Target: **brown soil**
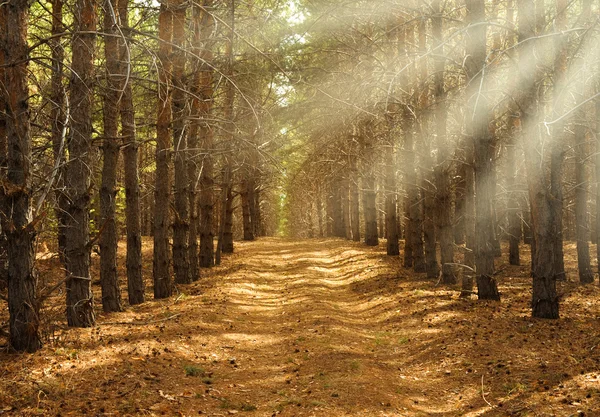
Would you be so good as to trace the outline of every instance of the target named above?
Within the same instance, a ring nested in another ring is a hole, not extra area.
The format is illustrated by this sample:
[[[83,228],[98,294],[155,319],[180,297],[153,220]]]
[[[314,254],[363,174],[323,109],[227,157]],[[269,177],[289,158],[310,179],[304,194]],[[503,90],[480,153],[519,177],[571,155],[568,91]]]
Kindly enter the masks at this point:
[[[398,260],[384,256],[383,250],[336,239],[293,241],[271,238],[237,245],[236,254],[225,259],[223,266],[204,272],[201,282],[178,288],[179,293],[167,301],[149,301],[120,314],[98,315],[98,325],[90,329],[65,329],[62,317],[62,294],[54,296],[44,311],[45,348],[34,355],[0,353],[0,415],[109,415],[113,416],[142,415],[353,416],[543,416],[600,415],[600,289],[595,285],[583,287],[569,282],[559,284],[562,296],[561,319],[556,322],[530,319],[530,282],[526,267],[509,267],[504,258],[498,262],[502,303],[459,299],[457,288],[448,288],[402,269]],[[41,277],[49,282],[61,277],[56,259],[40,260]],[[576,279],[572,245],[566,247],[570,279]],[[146,276],[150,276],[151,247],[145,244]]]

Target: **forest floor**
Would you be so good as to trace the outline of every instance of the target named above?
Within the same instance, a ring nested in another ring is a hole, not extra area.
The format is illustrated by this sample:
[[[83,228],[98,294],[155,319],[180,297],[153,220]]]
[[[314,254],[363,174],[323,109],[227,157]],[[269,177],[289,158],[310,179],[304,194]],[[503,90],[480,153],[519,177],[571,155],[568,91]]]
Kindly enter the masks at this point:
[[[383,246],[372,248],[338,239],[292,241],[267,237],[256,242],[236,244],[236,254],[226,257],[222,265],[204,272],[200,282],[178,288],[178,293],[168,300],[150,301],[117,314],[98,313],[96,328],[67,330],[64,323],[64,293],[50,298],[43,312],[45,348],[35,354],[0,353],[0,415],[89,416],[161,415],[262,416],[600,416],[600,289],[597,284],[582,286],[570,281],[559,284],[562,301],[560,321],[535,320],[530,317],[530,280],[527,266],[513,267],[503,258],[497,260],[498,278],[503,299],[500,303],[458,298],[458,287],[448,287],[401,268],[399,259],[385,256]],[[56,258],[40,255],[40,276],[48,285],[62,277]],[[568,278],[576,280],[575,247],[566,245]],[[151,245],[144,244],[146,278],[151,276]],[[5,307],[1,307],[0,322],[6,319]],[[93,288],[99,300],[99,286]]]

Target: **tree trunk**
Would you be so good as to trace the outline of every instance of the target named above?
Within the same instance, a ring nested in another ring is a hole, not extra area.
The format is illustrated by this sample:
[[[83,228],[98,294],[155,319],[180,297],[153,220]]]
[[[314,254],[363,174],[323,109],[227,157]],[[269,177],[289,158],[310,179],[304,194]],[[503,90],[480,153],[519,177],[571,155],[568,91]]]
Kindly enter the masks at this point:
[[[387,138],[387,148],[385,151],[385,175],[384,184],[385,206],[385,227],[387,240],[386,244],[387,256],[396,256],[400,255],[399,246],[397,207],[396,178],[394,144],[393,134],[396,132],[392,129]],[[393,126],[392,120],[387,124]]]
[[[509,243],[509,261],[510,265],[520,265],[520,259],[519,244],[522,236],[521,227],[521,214],[517,197],[516,182],[517,173],[515,163],[516,158],[515,145],[510,143],[507,148],[506,170],[508,197],[508,221]],[[519,123],[515,118],[510,122],[513,126],[513,132],[517,132],[516,124]]]
[[[204,0],[203,6],[201,10],[201,37],[205,43],[200,56],[201,60],[199,72],[199,95],[198,124],[199,145],[201,152],[200,175],[200,199],[199,203],[200,219],[200,266],[206,268],[212,267],[214,263],[214,200],[213,159],[212,150],[214,146],[213,130],[209,120],[212,111],[214,95],[213,82],[213,75],[214,71],[212,65],[213,58],[212,43],[206,41],[213,33],[215,22],[211,14],[213,0]]]
[[[422,225],[425,255],[425,265],[428,278],[438,278],[439,270],[437,259],[434,212],[435,210],[435,188],[433,184],[433,159],[431,154],[429,124],[429,108],[430,104],[429,99],[429,88],[423,88],[420,95],[419,100],[420,117],[419,124],[420,142],[418,146],[421,150],[420,155],[421,187],[423,196],[422,203],[423,220]],[[418,34],[419,50],[421,54],[425,54],[427,51],[426,39],[427,35],[427,20],[421,19],[418,25]],[[419,71],[419,78],[421,82],[426,84],[429,77],[427,59],[420,60]]]
[[[75,30],[72,41],[72,72],[77,75],[71,78],[70,87],[71,123],[68,144],[69,159],[66,169],[65,183],[68,199],[65,229],[65,266],[68,274],[67,287],[67,320],[69,326],[80,327],[89,327],[95,324],[93,305],[93,297],[91,289],[89,231],[90,185],[93,158],[92,137],[92,120],[93,102],[95,34],[96,28],[96,3],[91,0],[77,0],[75,7]]]
[[[344,174],[342,181],[341,190],[341,200],[343,216],[344,233],[344,237],[349,240],[352,239],[351,221],[350,208],[350,179],[348,175]]]
[[[368,121],[363,128],[363,133],[362,138],[365,142],[364,150],[364,154],[367,159],[365,165],[361,183],[363,190],[363,211],[365,226],[365,244],[369,246],[378,246],[377,210],[376,201],[377,196],[376,189],[375,169],[374,164],[375,156],[372,142],[374,138],[372,121]]]
[[[171,57],[171,43],[173,32],[173,14],[170,8],[170,4],[163,3],[160,7],[159,20],[159,37],[160,41],[158,55],[159,60],[158,85],[158,103],[156,137],[156,158],[154,216],[154,251],[153,264],[154,298],[159,299],[169,297],[172,293],[172,284],[170,272],[169,229],[170,221],[169,211],[171,198],[171,145],[170,126],[172,117],[171,96],[171,89],[168,84],[172,68]]]
[[[473,292],[474,279],[475,273],[475,248],[476,244],[475,223],[475,186],[474,155],[473,136],[468,136],[465,141],[465,160],[463,165],[465,178],[464,183],[464,213],[465,235],[464,267],[461,285],[461,297],[470,297]]]
[[[361,240],[360,233],[360,204],[358,180],[358,176],[356,170],[356,164],[354,156],[351,162],[350,198],[351,200],[351,219],[352,237],[353,241],[358,242]]]
[[[5,113],[6,109],[6,100],[7,98],[2,90],[0,90],[0,172],[4,173],[7,172],[8,144],[6,125],[7,122]],[[4,223],[0,216],[0,291],[5,291],[8,287],[8,254],[7,237],[4,228]],[[5,35],[3,32],[0,36],[0,85],[5,85],[5,43]],[[0,27],[5,27],[6,23],[5,8],[0,4]],[[0,200],[0,213],[8,213],[6,202],[4,198]],[[0,196],[2,196],[0,189]]]
[[[230,153],[232,149],[235,132],[234,109],[235,93],[233,81],[234,73],[234,63],[233,44],[235,33],[234,27],[235,19],[235,0],[229,0],[228,5],[230,22],[229,23],[229,35],[226,41],[225,51],[226,63],[226,75],[228,79],[225,85],[224,113],[223,118],[226,124],[225,129],[227,133],[224,139],[225,145],[224,165],[222,179],[222,203],[219,229],[220,227],[219,240],[217,249],[218,259],[217,264],[220,264],[220,252],[227,253],[233,253],[233,235],[232,231],[233,223],[232,162]]]
[[[595,157],[596,201],[596,240],[597,244],[596,251],[597,265],[599,276],[600,274],[600,100],[596,100],[595,107],[595,139],[596,150]],[[600,82],[596,85],[598,94],[600,91]]]
[[[254,234],[254,228],[252,222],[251,207],[254,203],[254,185],[250,177],[242,180],[241,188],[242,186],[241,197],[242,210],[243,218],[243,239],[246,241],[252,241],[255,239]]]
[[[575,173],[575,198],[576,230],[578,265],[579,279],[582,284],[586,284],[594,282],[594,275],[591,268],[590,259],[589,243],[590,237],[588,213],[588,176],[586,164],[587,154],[586,150],[587,146],[586,131],[584,118],[585,112],[577,112],[581,119],[576,122],[574,129]]]
[[[121,76],[125,77],[120,105],[121,133],[123,140],[124,174],[126,201],[125,213],[126,219],[127,240],[126,245],[127,249],[126,260],[128,299],[131,306],[145,302],[145,285],[142,272],[142,243],[140,214],[141,210],[140,201],[139,164],[139,143],[136,136],[135,114],[132,88],[129,79],[131,68],[131,59],[126,39],[122,40],[120,46]],[[122,30],[126,37],[129,33],[128,0],[119,0],[119,14]]]
[[[518,0],[519,32],[519,41],[522,45],[519,58],[520,70],[520,95],[518,101],[522,116],[522,123],[525,157],[527,161],[528,180],[535,247],[533,249],[533,271],[532,316],[540,318],[559,318],[559,303],[556,290],[555,265],[555,247],[556,225],[546,172],[548,163],[540,152],[541,144],[536,134],[536,127],[537,119],[535,97],[536,81],[538,69],[536,65],[535,41],[530,40],[535,37],[535,23],[534,4],[533,0]]]
[[[67,200],[64,191],[66,136],[66,127],[67,119],[65,115],[66,107],[66,93],[63,81],[63,72],[65,51],[60,36],[65,30],[63,22],[63,0],[52,0],[52,38],[48,40],[52,53],[51,101],[52,105],[51,114],[51,138],[55,168],[59,171],[52,174],[55,178],[55,194],[56,205],[54,210],[57,223],[58,247],[59,258],[63,267],[65,262],[64,253],[66,243],[65,238],[65,232]]]
[[[176,284],[187,284],[192,282],[190,271],[188,242],[189,238],[189,187],[187,161],[187,131],[185,121],[187,117],[185,87],[185,68],[186,18],[187,3],[182,0],[173,0],[172,8],[173,16],[173,50],[172,54],[173,68],[171,82],[173,86],[172,101],[174,164],[174,200],[173,233],[173,267]]]
[[[121,85],[119,63],[118,27],[117,14],[118,6],[116,0],[104,0],[104,27],[105,37],[104,41],[106,69],[106,85],[103,97],[103,113],[104,135],[102,146],[103,159],[100,195],[100,228],[101,232],[99,237],[100,257],[100,278],[102,297],[103,312],[115,312],[122,311],[121,298],[117,267],[117,253],[118,243],[116,219],[117,171],[120,150],[118,125],[119,101],[122,89]]]
[[[499,300],[500,296],[498,291],[496,279],[494,278],[493,211],[492,207],[494,184],[493,152],[494,148],[493,139],[489,132],[489,110],[485,97],[477,92],[480,84],[481,72],[485,65],[486,57],[486,26],[479,24],[485,21],[485,0],[467,0],[467,12],[469,16],[469,23],[475,26],[470,29],[467,39],[467,53],[470,59],[465,62],[471,88],[477,98],[471,98],[471,107],[467,124],[471,129],[474,147],[475,197],[475,247],[474,255],[478,295],[479,299],[486,299]]]
[[[452,167],[450,163],[450,154],[447,143],[447,114],[446,93],[444,85],[445,63],[443,48],[443,29],[442,16],[443,12],[441,0],[434,0],[432,7],[435,13],[432,19],[432,30],[435,43],[439,49],[436,53],[435,58],[434,91],[436,105],[435,112],[437,147],[437,165],[434,172],[436,187],[435,214],[439,239],[442,275],[442,282],[446,284],[453,284],[457,282],[453,266],[454,260],[454,248],[452,224],[452,189],[450,185],[450,179],[452,175]]]
[[[7,144],[8,152],[0,157],[6,161],[7,173],[2,175],[3,186],[0,195],[3,204],[2,229],[6,236],[8,263],[9,342],[12,349],[19,351],[35,352],[42,347],[39,331],[39,303],[36,297],[37,279],[34,267],[35,259],[35,227],[32,223],[32,212],[31,208],[32,188],[30,171],[32,160],[29,103],[29,92],[27,83],[29,51],[27,43],[28,29],[29,3],[23,0],[17,0],[0,5],[0,23],[3,29],[0,33],[0,64],[8,64],[0,73],[0,83],[10,89],[1,88],[0,112],[5,112],[4,132],[0,131],[1,141]],[[6,149],[3,143],[2,152]]]
[[[317,186],[316,195],[316,209],[318,221],[319,233],[319,237],[324,237],[325,229],[324,231],[323,219],[322,198],[322,193],[320,187]]]

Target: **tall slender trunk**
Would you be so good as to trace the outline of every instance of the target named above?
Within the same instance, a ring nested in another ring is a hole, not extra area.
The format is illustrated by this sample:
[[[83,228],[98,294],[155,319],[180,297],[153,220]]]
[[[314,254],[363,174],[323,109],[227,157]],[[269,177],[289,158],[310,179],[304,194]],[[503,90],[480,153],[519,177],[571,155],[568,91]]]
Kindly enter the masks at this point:
[[[525,157],[528,162],[527,169],[529,190],[535,247],[532,247],[533,270],[532,315],[539,318],[559,318],[559,302],[556,290],[555,261],[555,243],[556,225],[549,186],[546,171],[548,163],[543,157],[544,155],[539,148],[544,145],[540,141],[535,128],[537,121],[537,107],[535,101],[536,80],[539,70],[535,51],[536,41],[532,40],[535,36],[535,9],[533,0],[517,0],[519,21],[518,34],[521,45],[519,62],[520,66],[520,89],[519,105],[522,116],[522,123]]]
[[[352,237],[353,241],[358,242],[361,240],[360,233],[360,203],[359,192],[358,177],[356,167],[356,158],[352,156],[351,165],[350,195],[351,213],[351,219]]]
[[[116,0],[104,0],[104,42],[106,69],[106,85],[103,97],[103,113],[104,135],[102,145],[103,162],[102,167],[102,177],[100,191],[100,227],[102,231],[99,236],[100,258],[100,278],[102,297],[102,305],[104,312],[113,312],[122,311],[121,298],[117,267],[117,251],[118,243],[116,219],[117,171],[120,150],[118,122],[119,104],[121,92],[121,85],[119,65],[118,24],[118,6]]]
[[[595,189],[596,193],[596,239],[597,245],[596,254],[599,276],[600,274],[600,100],[596,100],[595,107],[595,153],[595,173],[596,185]],[[600,81],[598,81],[596,87],[598,94],[600,91]]]
[[[440,50],[436,51],[435,59],[434,92],[436,104],[435,113],[437,148],[437,165],[434,172],[436,188],[436,199],[435,203],[437,227],[439,239],[442,275],[442,282],[446,284],[455,284],[456,280],[452,264],[454,263],[454,248],[452,224],[452,189],[450,185],[450,179],[452,175],[452,166],[450,162],[450,152],[448,148],[447,131],[447,114],[446,93],[444,83],[445,59],[443,51],[443,31],[442,14],[442,0],[434,0],[432,7],[435,13],[432,19],[432,30],[435,43]]]
[[[397,209],[396,171],[395,168],[395,145],[394,141],[395,133],[395,129],[392,129],[394,123],[392,119],[394,116],[388,114],[388,126],[390,126],[390,132],[387,136],[387,149],[385,150],[384,165],[385,173],[384,184],[385,212],[386,248],[388,256],[396,256],[400,255],[399,244]]]
[[[342,191],[342,179],[338,177],[333,182],[331,191],[333,207],[333,222],[334,236],[339,237],[345,237],[345,231],[343,213],[343,209],[342,200],[343,196]]]
[[[363,207],[365,227],[365,244],[369,246],[378,246],[377,212],[376,199],[377,195],[376,190],[376,184],[374,163],[372,162],[375,158],[372,141],[374,141],[372,121],[368,121],[363,129],[363,139],[365,142],[365,155],[371,162],[367,162],[363,174],[361,183],[363,190]]]
[[[520,123],[520,118],[516,115],[510,115],[509,123],[513,137],[507,149],[507,158],[506,169],[508,197],[508,222],[509,244],[509,263],[512,265],[520,265],[520,254],[519,245],[522,235],[522,211],[520,208],[518,194],[516,187],[517,179],[516,160],[517,156],[514,135],[519,131]],[[514,0],[509,0],[507,7],[507,22],[514,25]],[[508,40],[508,46],[511,47],[516,43],[516,37],[511,33]]]
[[[35,270],[35,251],[34,246],[36,233],[31,211],[32,185],[30,172],[32,161],[29,103],[29,91],[27,82],[29,51],[27,43],[28,29],[29,3],[24,0],[18,0],[0,5],[0,22],[3,28],[0,34],[0,50],[4,51],[0,59],[0,63],[9,65],[0,73],[0,82],[11,89],[2,88],[0,95],[4,96],[0,101],[3,106],[0,111],[5,112],[5,133],[0,132],[7,140],[2,139],[7,145],[7,154],[2,154],[1,158],[6,160],[7,173],[2,173],[3,185],[0,198],[9,210],[2,210],[2,230],[6,234],[8,262],[9,341],[12,348],[18,351],[34,352],[41,348],[42,344],[39,333],[39,305],[36,292],[37,286],[37,278]]]
[[[349,240],[352,239],[351,221],[350,206],[350,182],[349,173],[345,172],[342,180],[341,189],[341,200],[343,216],[344,233],[344,237]]]
[[[255,237],[262,236],[266,234],[262,220],[260,200],[261,188],[256,185],[260,183],[257,180],[254,184],[253,198],[251,202],[251,214],[253,229],[253,233]],[[255,170],[255,181],[258,177]]]
[[[576,236],[577,242],[578,268],[580,282],[586,284],[594,282],[594,275],[591,267],[589,245],[590,236],[588,212],[588,182],[589,176],[587,172],[586,160],[588,156],[586,150],[587,146],[586,129],[584,122],[585,112],[581,111],[577,113],[580,117],[576,123],[574,128],[575,172],[575,182],[576,186],[575,193]]]
[[[4,92],[0,89],[0,172],[3,176],[7,172],[8,144],[6,120],[6,98]],[[3,221],[0,221],[0,290],[6,290],[8,286],[8,253],[7,238]],[[4,34],[0,34],[0,85],[5,85],[5,65],[6,63],[4,49],[5,51],[5,38]],[[0,4],[0,27],[5,27],[6,23],[5,8]],[[0,213],[8,213],[6,202],[4,198],[0,200]]]
[[[437,258],[435,228],[435,189],[433,183],[433,159],[431,153],[429,128],[430,116],[428,108],[430,95],[429,88],[427,84],[428,76],[428,69],[427,60],[423,59],[420,63],[419,74],[419,78],[421,82],[426,84],[419,97],[419,107],[421,111],[421,117],[419,121],[419,133],[420,141],[419,146],[421,150],[420,157],[421,162],[420,166],[422,175],[421,180],[421,185],[423,196],[422,202],[423,224],[423,235],[425,254],[426,271],[429,278],[436,278],[439,273],[439,269]],[[418,35],[419,49],[421,54],[426,54],[427,20],[423,19],[419,22],[418,31]]]
[[[56,206],[54,210],[57,222],[57,234],[59,258],[64,267],[64,253],[66,242],[65,232],[67,200],[64,191],[64,185],[65,167],[64,163],[66,147],[66,134],[65,125],[67,118],[65,114],[67,110],[66,103],[66,91],[63,83],[65,51],[60,36],[65,30],[63,19],[63,0],[52,0],[52,38],[48,41],[52,54],[51,101],[52,105],[51,114],[51,138],[55,168],[59,171],[53,174],[55,178],[55,194]]]
[[[201,151],[199,164],[200,174],[200,197],[199,202],[200,224],[200,246],[199,261],[201,267],[207,268],[214,266],[214,203],[213,154],[214,141],[213,130],[209,120],[212,111],[214,94],[213,85],[213,72],[212,64],[213,58],[212,47],[213,41],[209,40],[214,30],[215,22],[210,13],[213,5],[213,0],[204,0],[200,12],[201,37],[204,43],[200,56],[200,67],[198,73],[199,98],[198,123],[199,147]]]
[[[93,304],[93,297],[91,289],[89,231],[90,185],[93,163],[92,132],[92,123],[94,72],[94,54],[96,43],[96,3],[92,0],[76,0],[74,17],[75,21],[74,26],[75,30],[72,41],[72,72],[78,75],[71,77],[70,88],[71,121],[68,145],[69,159],[66,170],[65,181],[68,198],[66,224],[65,266],[68,274],[66,297],[68,326],[89,327],[95,323]]]
[[[494,273],[493,214],[491,203],[494,197],[493,152],[494,148],[493,139],[489,132],[489,109],[485,97],[478,92],[486,57],[486,26],[479,24],[485,21],[485,0],[467,0],[467,12],[471,26],[467,40],[467,52],[469,59],[465,61],[470,84],[470,89],[476,98],[471,98],[471,104],[467,124],[471,126],[471,134],[473,138],[474,154],[475,186],[475,239],[474,256],[478,294],[479,299],[486,299],[499,300],[500,298]]]
[[[242,188],[240,196],[241,198],[243,221],[243,239],[246,241],[250,241],[255,240],[252,213],[252,207],[254,204],[254,183],[251,174],[248,174],[246,178],[242,180],[241,186]]]
[[[160,7],[159,20],[159,37],[160,41],[158,55],[159,60],[158,87],[158,102],[156,136],[156,158],[154,213],[154,248],[153,267],[154,297],[157,299],[169,297],[172,293],[172,284],[170,270],[169,229],[170,221],[169,210],[171,198],[171,143],[170,126],[172,117],[170,76],[172,68],[171,57],[171,43],[173,32],[173,14],[169,4],[163,2]]]
[[[145,285],[142,272],[142,241],[140,212],[141,214],[139,171],[139,143],[136,135],[135,114],[131,81],[131,57],[129,53],[128,36],[130,31],[128,14],[129,0],[119,0],[119,15],[121,22],[121,29],[125,37],[120,44],[120,71],[123,78],[121,103],[120,101],[121,133],[123,143],[124,175],[126,202],[125,212],[127,237],[126,248],[127,248],[126,261],[128,297],[131,306],[145,302]]]
[[[220,219],[220,226],[219,240],[217,251],[220,263],[220,252],[227,253],[233,253],[233,204],[232,200],[233,196],[232,187],[232,155],[230,155],[235,137],[234,105],[235,97],[235,93],[233,81],[234,73],[234,60],[233,45],[235,33],[234,25],[235,21],[235,0],[230,0],[228,4],[229,12],[229,34],[225,47],[227,81],[225,85],[224,119],[226,126],[226,136],[224,139],[224,166],[222,178],[222,210]]]
[[[325,229],[324,231],[323,219],[322,198],[322,192],[319,186],[317,186],[316,193],[316,210],[318,221],[319,233],[319,237],[324,237]]]
[[[566,123],[561,121],[554,127],[551,151],[551,186],[553,217],[556,224],[556,229],[554,253],[554,271],[557,280],[566,280],[565,265],[564,266],[563,233],[563,163],[566,144],[570,135],[566,129]],[[555,47],[557,52],[554,64],[554,77],[556,81],[554,87],[554,109],[553,116],[557,118],[563,115],[565,108],[565,92],[559,91],[557,83],[563,80],[567,72],[567,58],[568,50],[566,36],[556,38]],[[568,28],[567,10],[568,0],[556,0],[557,15],[555,20],[556,30],[563,31]],[[540,14],[538,9],[538,18],[544,18]]]
[[[172,82],[173,87],[172,100],[174,167],[174,200],[173,233],[173,265],[175,282],[179,284],[187,284],[193,282],[190,272],[188,240],[189,236],[189,187],[187,161],[188,150],[187,145],[186,112],[185,75],[186,59],[184,50],[186,41],[186,15],[187,3],[182,0],[173,0],[172,8],[173,16],[173,48],[172,57],[173,61]]]
[[[517,197],[516,180],[517,175],[515,162],[516,160],[515,144],[508,144],[507,151],[506,173],[507,179],[508,203],[508,222],[509,244],[509,263],[512,265],[520,265],[520,259],[519,244],[522,236],[521,227],[521,214]],[[513,125],[513,131],[517,131],[515,126]],[[514,119],[510,121],[514,124]]]
[[[466,267],[463,271],[461,286],[461,297],[470,297],[473,292],[474,279],[475,275],[475,248],[476,244],[475,223],[475,186],[474,155],[473,136],[467,136],[465,143],[465,160],[463,164],[465,180],[464,181],[464,211],[465,239],[464,264]]]

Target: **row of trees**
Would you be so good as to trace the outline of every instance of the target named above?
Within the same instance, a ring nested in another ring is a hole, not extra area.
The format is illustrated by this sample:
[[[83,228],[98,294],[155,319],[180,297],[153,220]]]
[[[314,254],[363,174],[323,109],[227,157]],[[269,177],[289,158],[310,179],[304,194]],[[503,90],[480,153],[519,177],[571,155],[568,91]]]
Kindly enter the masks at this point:
[[[277,224],[293,235],[329,234],[375,244],[385,235],[388,255],[399,256],[402,237],[404,266],[453,285],[461,275],[462,295],[470,295],[476,282],[479,299],[500,299],[493,266],[502,239],[508,239],[511,264],[520,263],[519,243],[524,236],[531,242],[533,287],[532,310],[534,317],[557,318],[560,313],[555,281],[564,278],[563,231],[575,230],[581,282],[593,281],[589,251],[591,162],[596,160],[598,57],[596,49],[598,5],[591,0],[410,0],[380,2],[272,1],[167,0],[157,7],[123,0],[76,0],[72,5],[59,0],[30,4],[21,0],[0,3],[0,145],[2,244],[7,251],[6,276],[10,343],[14,349],[34,351],[41,346],[39,331],[40,302],[52,291],[65,285],[67,322],[71,326],[92,326],[95,320],[90,270],[90,251],[98,243],[103,311],[122,311],[116,250],[121,228],[126,230],[128,302],[143,303],[145,294],[141,265],[142,232],[151,224],[154,245],[152,285],[155,298],[170,297],[174,283],[187,284],[199,278],[201,269],[220,262],[222,253],[232,252],[236,226],[245,240],[273,232]],[[35,270],[35,245],[38,232],[56,243],[65,274],[64,281],[40,290]]]
[[[590,186],[594,183],[597,199],[599,182],[591,179],[591,163],[596,160],[596,176],[600,175],[598,152],[598,78],[600,63],[596,47],[598,4],[588,0],[575,1],[519,0],[481,0],[446,1],[355,4],[331,8],[328,19],[311,3],[310,14],[320,16],[314,36],[302,52],[310,70],[303,71],[306,82],[298,92],[314,105],[301,101],[291,111],[303,109],[311,120],[325,119],[301,128],[308,151],[297,163],[290,179],[288,207],[292,235],[331,235],[360,240],[362,228],[366,245],[378,245],[378,235],[387,237],[387,255],[399,255],[399,237],[404,237],[403,266],[453,285],[461,275],[462,295],[472,295],[475,280],[479,299],[500,300],[493,259],[500,255],[500,240],[508,240],[510,264],[520,264],[519,242],[524,238],[531,244],[532,316],[558,319],[560,310],[555,281],[565,279],[563,247],[563,219],[567,220],[577,242],[580,282],[594,282],[590,258]],[[323,50],[329,51],[327,72],[323,71]],[[595,240],[600,229],[595,225]]]
[[[275,168],[265,157],[278,143],[266,137],[275,124],[265,115],[278,104],[279,96],[271,95],[274,63],[268,52],[279,48],[257,30],[270,16],[262,9],[272,5],[210,0],[195,2],[169,0],[156,8],[123,0],[78,0],[71,4],[58,0],[35,3],[11,0],[0,5],[0,167],[2,171],[1,195],[3,268],[0,283],[9,307],[9,342],[13,349],[34,351],[40,348],[40,305],[50,293],[65,285],[67,325],[86,328],[96,323],[90,266],[92,247],[99,245],[101,301],[104,312],[123,311],[116,253],[121,230],[125,230],[127,247],[126,272],[128,302],[132,305],[145,302],[145,280],[142,274],[142,218],[150,218],[154,245],[152,285],[155,299],[169,297],[175,284],[188,284],[200,278],[200,268],[219,264],[222,253],[233,253],[234,218],[239,217],[246,241],[273,231],[273,184],[270,174]],[[35,266],[37,234],[55,246],[66,276],[63,281],[39,289]],[[270,30],[284,32],[285,9],[270,11],[276,14]],[[239,204],[242,215],[233,214]]]

